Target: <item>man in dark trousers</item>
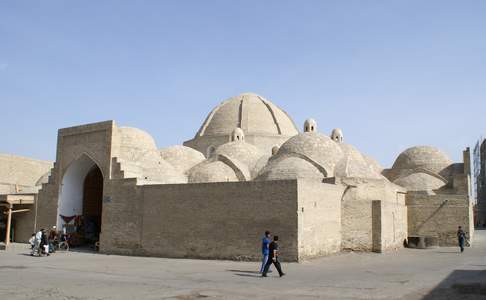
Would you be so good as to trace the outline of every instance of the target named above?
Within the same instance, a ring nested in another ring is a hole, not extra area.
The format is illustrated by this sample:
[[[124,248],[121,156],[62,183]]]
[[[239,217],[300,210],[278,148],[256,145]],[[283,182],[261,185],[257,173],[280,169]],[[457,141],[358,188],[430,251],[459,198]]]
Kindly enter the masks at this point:
[[[262,240],[262,262],[259,274],[263,274],[263,269],[264,271],[265,266],[269,259],[269,246],[271,242],[270,235],[270,231],[266,230],[268,231],[265,231],[265,235]]]
[[[286,274],[282,272],[280,263],[278,259],[279,255],[279,253],[278,236],[274,236],[273,241],[270,243],[269,248],[269,258],[264,268],[263,272],[262,277],[267,277],[267,274],[268,270],[272,263],[274,264],[280,276],[281,277],[285,275]]]
[[[463,231],[461,226],[458,227],[457,235],[458,239],[458,243],[460,248],[461,253],[464,252],[464,246],[466,238],[466,235],[464,231]]]

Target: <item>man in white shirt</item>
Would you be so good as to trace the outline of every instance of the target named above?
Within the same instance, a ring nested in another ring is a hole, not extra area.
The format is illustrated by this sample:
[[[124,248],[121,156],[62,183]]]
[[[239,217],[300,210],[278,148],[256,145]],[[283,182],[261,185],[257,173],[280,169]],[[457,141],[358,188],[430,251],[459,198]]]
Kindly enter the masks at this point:
[[[40,245],[42,237],[42,229],[35,234],[34,245],[33,250],[32,248],[31,256],[34,256],[36,252],[37,254],[37,255],[41,256],[41,252]]]

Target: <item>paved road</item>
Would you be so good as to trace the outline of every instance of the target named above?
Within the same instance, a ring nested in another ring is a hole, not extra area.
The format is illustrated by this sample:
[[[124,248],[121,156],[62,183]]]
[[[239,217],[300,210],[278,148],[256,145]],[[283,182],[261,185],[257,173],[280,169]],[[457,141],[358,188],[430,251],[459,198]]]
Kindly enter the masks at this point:
[[[244,262],[150,258],[120,256],[73,252],[55,254],[49,257],[30,257],[24,249],[13,251],[0,251],[0,299],[191,299],[425,299],[486,299],[486,231],[477,231],[474,246],[461,255],[456,247],[427,250],[404,249],[397,252],[383,254],[367,253],[346,253],[310,261],[300,264],[283,264],[287,276],[279,278],[275,271],[267,278],[261,278],[254,272],[260,266],[256,263]]]

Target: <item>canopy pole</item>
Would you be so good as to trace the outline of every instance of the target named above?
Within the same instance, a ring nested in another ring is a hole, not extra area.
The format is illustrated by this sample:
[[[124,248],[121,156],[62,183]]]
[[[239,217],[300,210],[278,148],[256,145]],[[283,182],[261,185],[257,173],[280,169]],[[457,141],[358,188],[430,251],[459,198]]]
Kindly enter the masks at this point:
[[[5,243],[5,247],[8,247],[10,243],[10,236],[11,226],[12,208],[12,204],[10,204],[8,205],[7,218],[6,230]]]

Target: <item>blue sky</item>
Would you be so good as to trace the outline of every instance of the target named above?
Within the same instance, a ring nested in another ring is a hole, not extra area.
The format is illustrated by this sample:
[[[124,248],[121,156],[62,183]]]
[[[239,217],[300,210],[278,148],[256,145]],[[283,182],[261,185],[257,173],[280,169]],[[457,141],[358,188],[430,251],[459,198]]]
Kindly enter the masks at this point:
[[[401,151],[410,146],[427,144],[441,148],[455,160],[460,160],[464,148],[473,145],[479,135],[486,134],[486,1],[147,1],[8,1],[0,1],[0,152],[51,160],[55,159],[56,134],[58,128],[111,119],[121,125],[141,128],[149,132],[161,147],[177,144],[192,138],[209,111],[222,100],[244,92],[255,92],[269,99],[289,113],[300,128],[307,117],[317,119],[319,130],[328,135],[333,127],[342,127],[347,142],[375,158],[386,166],[390,166]]]

